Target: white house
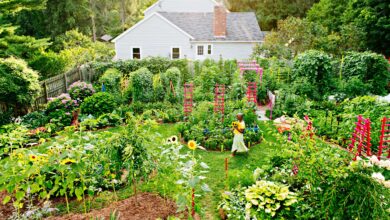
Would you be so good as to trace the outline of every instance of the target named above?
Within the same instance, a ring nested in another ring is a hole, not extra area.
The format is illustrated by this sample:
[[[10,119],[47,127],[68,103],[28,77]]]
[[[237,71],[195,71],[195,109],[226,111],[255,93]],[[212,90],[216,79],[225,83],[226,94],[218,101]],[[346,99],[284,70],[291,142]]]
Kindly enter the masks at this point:
[[[158,1],[147,9],[144,12],[145,17],[146,17],[153,14],[153,13],[162,11],[167,12],[213,12],[215,6],[219,5],[216,1],[212,0],[161,0],[159,1]]]
[[[121,34],[113,40],[115,44],[116,55],[115,59],[123,60],[132,59],[141,59],[150,56],[155,56],[168,57],[172,59],[178,59],[182,58],[193,59],[203,59],[207,58],[216,59],[247,59],[252,53],[254,46],[263,42],[264,36],[259,27],[255,14],[251,12],[237,13],[233,13],[226,10],[226,8],[212,0],[161,0],[145,11],[146,17],[135,25]],[[196,1],[199,5],[194,7]],[[182,2],[175,6],[175,3]],[[201,10],[205,12],[198,12]]]

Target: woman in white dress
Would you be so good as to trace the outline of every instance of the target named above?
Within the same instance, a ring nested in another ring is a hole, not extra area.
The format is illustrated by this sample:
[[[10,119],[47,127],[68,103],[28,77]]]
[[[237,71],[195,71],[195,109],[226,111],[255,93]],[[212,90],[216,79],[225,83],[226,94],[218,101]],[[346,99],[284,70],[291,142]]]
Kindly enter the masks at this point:
[[[237,152],[248,152],[248,148],[245,145],[244,138],[243,134],[245,129],[245,123],[243,119],[243,115],[244,114],[240,113],[236,115],[238,122],[238,123],[234,128],[234,137],[232,149],[232,156],[234,157]]]

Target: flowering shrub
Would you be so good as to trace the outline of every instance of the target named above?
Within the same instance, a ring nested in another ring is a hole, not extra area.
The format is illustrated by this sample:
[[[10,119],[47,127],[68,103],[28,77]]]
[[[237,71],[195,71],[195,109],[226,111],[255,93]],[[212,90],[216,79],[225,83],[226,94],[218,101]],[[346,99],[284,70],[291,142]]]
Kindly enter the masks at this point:
[[[84,82],[77,81],[70,86],[68,90],[71,98],[80,102],[81,102],[86,98],[93,95],[95,92],[95,90],[93,88],[92,84],[91,84]]]
[[[79,102],[76,100],[72,100],[69,94],[64,93],[59,96],[58,97],[49,99],[49,102],[46,109],[46,113],[50,119],[50,122],[54,124],[56,128],[61,128],[67,126],[69,126],[73,117],[72,113],[75,109],[79,107]]]

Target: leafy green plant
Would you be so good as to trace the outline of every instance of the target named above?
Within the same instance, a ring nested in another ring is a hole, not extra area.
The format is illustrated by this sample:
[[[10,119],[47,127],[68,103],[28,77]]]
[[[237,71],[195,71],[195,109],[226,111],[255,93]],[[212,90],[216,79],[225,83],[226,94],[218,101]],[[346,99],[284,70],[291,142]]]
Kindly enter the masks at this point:
[[[122,75],[122,73],[118,70],[113,68],[109,68],[111,69],[106,70],[104,74],[99,78],[99,83],[105,85],[107,92],[114,93],[119,93],[120,91],[120,82]]]
[[[2,88],[0,92],[0,101],[5,103],[11,107],[15,107],[14,110],[22,111],[25,108],[31,105],[38,96],[40,92],[40,87],[38,79],[38,73],[30,69],[27,65],[23,60],[12,57],[8,58],[0,58],[0,87]]]
[[[318,51],[310,50],[301,54],[295,59],[292,74],[292,80],[301,80],[296,86],[296,91],[307,96],[308,97],[315,100],[322,100],[329,91],[331,87],[332,69],[331,61],[331,57],[325,53]],[[305,89],[300,86],[310,87],[310,89]]]
[[[117,104],[114,97],[110,94],[106,92],[98,92],[84,100],[80,107],[81,109],[81,113],[84,114],[88,114],[93,115],[97,117],[105,113],[110,113],[116,108]]]
[[[132,89],[132,91],[133,101],[148,102],[154,101],[153,100],[153,83],[152,78],[153,76],[151,72],[146,68],[142,68],[130,74],[131,77]]]

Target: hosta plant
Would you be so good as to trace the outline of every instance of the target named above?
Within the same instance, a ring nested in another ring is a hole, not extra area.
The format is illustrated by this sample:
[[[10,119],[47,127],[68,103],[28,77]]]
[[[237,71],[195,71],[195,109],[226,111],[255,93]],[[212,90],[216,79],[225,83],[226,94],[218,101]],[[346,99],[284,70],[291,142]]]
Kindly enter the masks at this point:
[[[260,219],[267,218],[268,214],[274,217],[277,213],[277,212],[283,209],[290,210],[290,206],[298,201],[295,193],[289,191],[288,186],[278,183],[264,180],[260,180],[253,185],[249,187],[245,191],[245,197],[247,201],[246,206],[246,215],[254,216]]]

